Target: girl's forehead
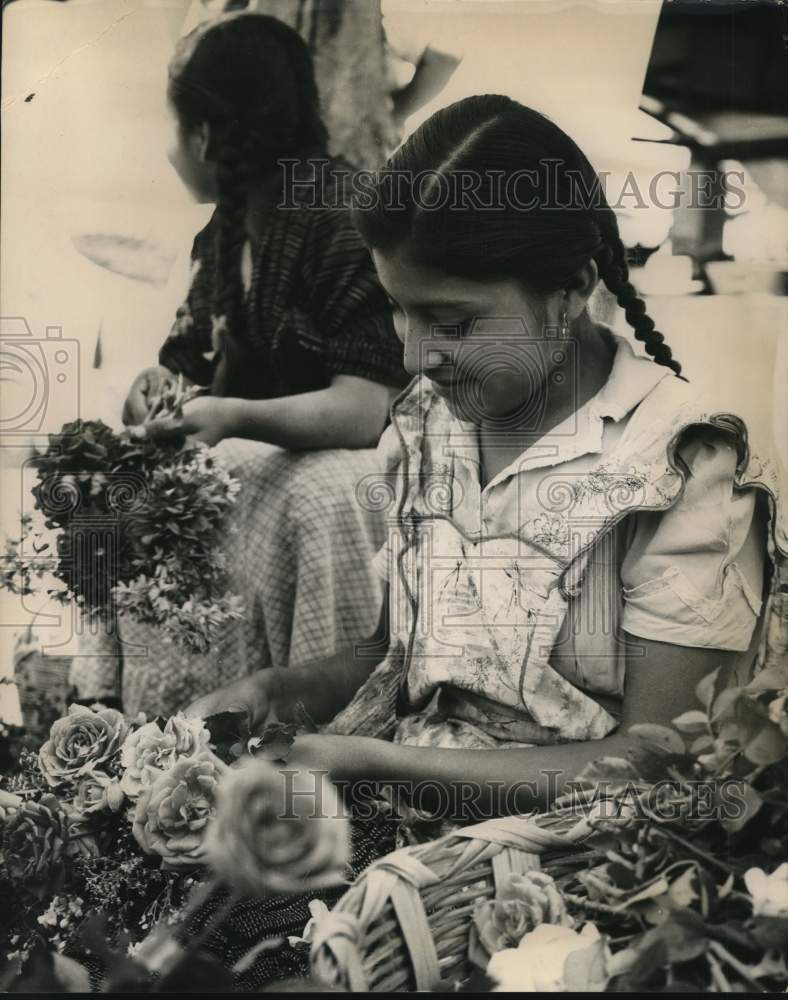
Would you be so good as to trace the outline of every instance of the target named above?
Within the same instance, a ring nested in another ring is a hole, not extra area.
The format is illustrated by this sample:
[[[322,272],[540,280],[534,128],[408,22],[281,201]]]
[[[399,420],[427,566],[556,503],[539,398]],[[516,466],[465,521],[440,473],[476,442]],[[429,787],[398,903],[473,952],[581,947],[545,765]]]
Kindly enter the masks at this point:
[[[466,276],[450,275],[438,268],[416,263],[406,255],[396,251],[388,252],[373,250],[372,255],[381,283],[385,289],[402,307],[419,308],[471,305],[476,306],[506,298],[520,298],[526,293],[521,283],[510,277],[476,279]]]

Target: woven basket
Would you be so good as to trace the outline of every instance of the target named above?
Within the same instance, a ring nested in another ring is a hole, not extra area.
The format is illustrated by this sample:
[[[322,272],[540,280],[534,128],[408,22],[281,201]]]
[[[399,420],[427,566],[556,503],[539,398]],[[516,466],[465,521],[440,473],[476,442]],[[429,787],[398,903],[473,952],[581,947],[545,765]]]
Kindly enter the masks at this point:
[[[590,852],[582,843],[592,831],[589,818],[568,810],[535,816],[498,819],[458,830],[435,841],[395,851],[373,864],[360,876],[335,907],[316,927],[311,952],[312,975],[329,988],[343,988],[353,992],[412,991],[452,991],[455,983],[469,975],[468,942],[476,900],[494,897],[509,873],[523,873],[540,867],[560,882],[573,882],[575,872],[590,865]]]

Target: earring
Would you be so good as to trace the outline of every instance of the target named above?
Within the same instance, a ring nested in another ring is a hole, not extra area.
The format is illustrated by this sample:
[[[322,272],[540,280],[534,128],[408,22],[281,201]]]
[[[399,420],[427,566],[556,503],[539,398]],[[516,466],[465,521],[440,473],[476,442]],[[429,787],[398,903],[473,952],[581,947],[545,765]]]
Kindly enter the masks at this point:
[[[566,308],[564,307],[561,318],[561,324],[560,331],[559,335],[560,339],[567,339],[569,332],[569,324],[567,312]]]

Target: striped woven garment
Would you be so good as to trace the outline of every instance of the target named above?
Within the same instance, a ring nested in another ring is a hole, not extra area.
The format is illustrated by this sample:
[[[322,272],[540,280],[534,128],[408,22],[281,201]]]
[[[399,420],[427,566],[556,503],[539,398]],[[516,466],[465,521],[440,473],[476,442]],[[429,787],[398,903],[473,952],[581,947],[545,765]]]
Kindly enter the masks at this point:
[[[267,218],[263,235],[250,247],[251,268],[240,329],[222,331],[234,358],[220,394],[251,399],[273,398],[325,388],[335,374],[351,375],[394,386],[404,386],[408,380],[402,366],[402,349],[394,331],[389,303],[378,281],[370,255],[353,226],[345,204],[351,170],[344,162],[324,160],[284,166],[280,204]],[[214,331],[217,218],[216,214],[196,237],[192,248],[193,276],[189,294],[160,353],[160,363],[200,385],[211,386],[217,369]]]

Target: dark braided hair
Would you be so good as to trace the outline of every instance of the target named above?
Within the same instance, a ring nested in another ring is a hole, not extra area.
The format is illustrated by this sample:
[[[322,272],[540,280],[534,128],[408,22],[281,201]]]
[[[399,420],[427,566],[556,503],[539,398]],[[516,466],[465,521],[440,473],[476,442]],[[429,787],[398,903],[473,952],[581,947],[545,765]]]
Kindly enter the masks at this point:
[[[680,375],[681,369],[630,282],[625,249],[620,237],[616,217],[604,196],[598,175],[575,142],[547,117],[504,96],[486,95],[466,98],[435,113],[395,152],[378,176],[373,199],[357,203],[352,218],[370,247],[381,249],[407,248],[409,257],[416,263],[437,267],[449,274],[477,278],[506,276],[522,280],[539,293],[551,293],[570,286],[574,275],[594,259],[601,279],[616,298],[634,332],[654,361]],[[466,183],[476,178],[481,183],[469,193]]]
[[[249,194],[256,183],[276,171],[279,159],[324,156],[328,138],[320,112],[311,56],[302,38],[291,27],[269,16],[247,13],[230,15],[200,26],[179,42],[169,70],[168,96],[182,129],[187,133],[207,123],[210,131],[208,158],[215,164],[218,193],[216,220],[216,261],[214,319],[214,344],[220,351],[213,384],[214,393],[221,396],[227,391],[232,370],[235,389],[243,379],[243,345],[245,321],[241,268]]]

